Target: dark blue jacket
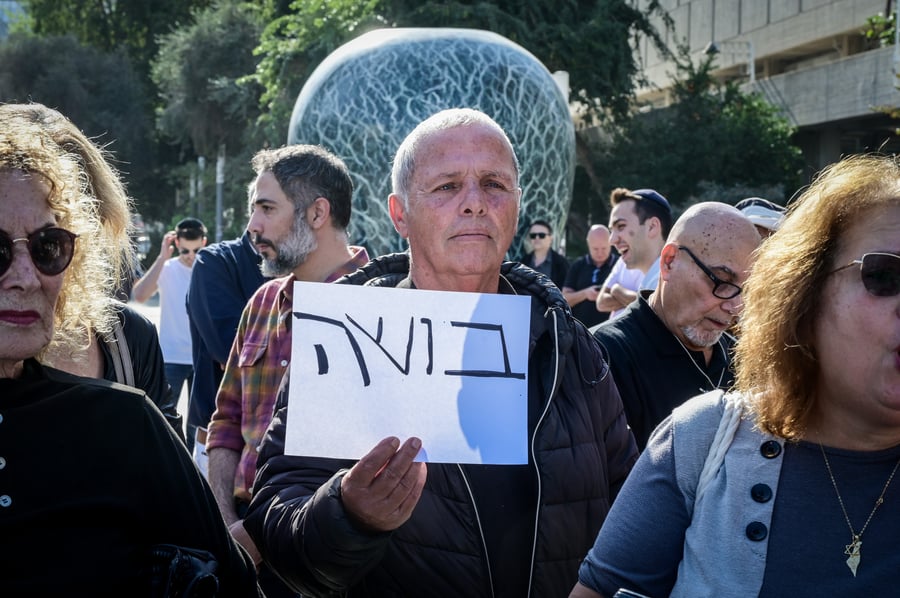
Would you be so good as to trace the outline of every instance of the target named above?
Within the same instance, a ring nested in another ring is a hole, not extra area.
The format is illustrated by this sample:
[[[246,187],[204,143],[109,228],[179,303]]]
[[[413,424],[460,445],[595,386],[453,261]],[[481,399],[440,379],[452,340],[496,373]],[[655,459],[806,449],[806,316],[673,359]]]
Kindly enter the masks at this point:
[[[215,397],[224,372],[223,367],[229,355],[243,308],[249,299],[265,280],[259,268],[261,259],[251,243],[249,232],[245,232],[241,238],[213,244],[201,250],[197,255],[186,300],[192,340],[193,378],[188,418],[188,444],[192,445],[192,433],[196,426],[207,427],[215,407]]]

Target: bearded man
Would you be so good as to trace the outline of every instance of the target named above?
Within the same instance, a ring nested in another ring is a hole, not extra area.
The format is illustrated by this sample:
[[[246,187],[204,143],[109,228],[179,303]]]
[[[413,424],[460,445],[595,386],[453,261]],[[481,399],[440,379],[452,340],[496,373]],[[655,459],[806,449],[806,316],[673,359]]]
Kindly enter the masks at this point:
[[[250,162],[257,175],[250,198],[250,217],[248,229],[255,247],[262,257],[261,270],[266,277],[277,277],[259,288],[244,308],[216,401],[208,435],[209,480],[221,512],[233,535],[259,564],[261,559],[253,542],[244,530],[242,518],[250,499],[256,470],[257,448],[271,420],[279,384],[290,363],[291,347],[290,313],[293,305],[294,281],[331,282],[367,263],[369,258],[364,248],[348,245],[347,229],[351,213],[352,184],[347,167],[340,159],[319,146],[293,145],[277,149],[259,151]],[[277,578],[267,588],[265,567],[260,573],[260,583],[268,596],[282,595]]]

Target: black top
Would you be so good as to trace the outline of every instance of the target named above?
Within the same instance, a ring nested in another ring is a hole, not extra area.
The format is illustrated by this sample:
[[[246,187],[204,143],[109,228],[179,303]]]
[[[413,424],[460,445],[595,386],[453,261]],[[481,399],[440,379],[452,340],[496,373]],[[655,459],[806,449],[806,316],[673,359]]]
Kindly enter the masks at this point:
[[[579,291],[590,286],[601,286],[608,276],[618,258],[617,254],[612,252],[601,266],[596,266],[589,253],[572,262],[563,286]],[[610,312],[601,312],[596,309],[595,303],[588,301],[583,301],[572,308],[573,315],[581,321],[586,327],[590,328],[607,320]]]
[[[539,267],[534,267],[534,252],[529,252],[522,257],[521,263],[544,274],[550,278],[557,287],[562,288],[566,278],[569,268],[569,264],[566,258],[557,252],[551,249],[546,258]]]
[[[733,385],[734,377],[730,360],[734,339],[726,333],[714,347],[710,364],[706,367],[704,355],[699,352],[688,351],[666,327],[645,300],[653,291],[642,291],[639,299],[629,305],[621,315],[599,326],[594,335],[603,347],[624,406],[627,420],[640,450],[644,448],[652,431],[676,407],[692,397],[715,388],[728,389]]]
[[[460,467],[476,509],[482,515],[480,521],[488,561],[490,565],[493,598],[512,598],[528,595],[528,578],[521,573],[530,561],[536,508],[537,480],[534,463],[523,465],[464,464]],[[539,386],[540,375],[535,363],[530,362],[528,401],[527,405],[529,430],[534,429],[540,416],[540,405],[538,398],[549,392]],[[497,289],[499,294],[517,294],[506,278],[501,278]],[[396,288],[416,289],[411,278],[407,277],[397,284]],[[283,383],[289,383],[287,374]]]
[[[261,258],[256,252],[251,242],[249,232],[245,232],[241,238],[213,244],[200,250],[197,254],[186,299],[192,342],[193,373],[188,418],[188,445],[192,446],[191,430],[197,426],[207,427],[215,407],[215,398],[234,339],[243,309],[256,290],[266,281],[259,268]]]
[[[26,360],[23,375],[16,379],[0,379],[0,586],[0,596],[147,596],[148,580],[145,569],[152,544],[167,543],[206,550],[214,554],[219,562],[220,596],[258,596],[253,563],[233,541],[217,509],[214,497],[178,438],[143,393],[115,383],[78,377]]]

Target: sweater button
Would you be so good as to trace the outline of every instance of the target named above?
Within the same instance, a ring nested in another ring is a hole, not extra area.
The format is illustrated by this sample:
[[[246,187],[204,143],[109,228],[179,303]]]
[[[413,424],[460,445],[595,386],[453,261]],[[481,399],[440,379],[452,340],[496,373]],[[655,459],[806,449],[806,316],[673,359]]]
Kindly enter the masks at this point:
[[[760,522],[752,522],[746,526],[746,536],[751,540],[757,542],[764,540],[767,536],[768,531],[765,525]]]
[[[754,501],[761,503],[768,502],[772,497],[772,490],[768,485],[761,483],[754,485],[751,489],[751,495]]]
[[[11,497],[8,495],[0,495],[0,507],[9,507],[11,504]]]
[[[7,463],[6,459],[2,457],[0,457],[0,470],[4,469]]]
[[[760,448],[760,451],[763,456],[768,459],[772,459],[780,455],[781,451],[781,446],[778,442],[773,440],[770,440],[763,443]]]

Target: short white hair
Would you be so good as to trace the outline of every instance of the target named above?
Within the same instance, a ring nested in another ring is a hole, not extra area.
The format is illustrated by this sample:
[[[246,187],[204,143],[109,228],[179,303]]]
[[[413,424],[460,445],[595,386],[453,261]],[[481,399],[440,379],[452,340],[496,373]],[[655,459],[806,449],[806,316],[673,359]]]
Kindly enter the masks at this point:
[[[444,110],[433,115],[416,126],[400,145],[394,157],[392,168],[392,192],[400,198],[404,207],[408,208],[409,187],[415,168],[415,160],[420,146],[424,139],[437,132],[465,126],[480,125],[487,127],[497,132],[509,147],[512,158],[515,175],[515,186],[518,186],[519,164],[517,157],[510,141],[504,130],[488,115],[480,111],[467,108],[457,108]]]

